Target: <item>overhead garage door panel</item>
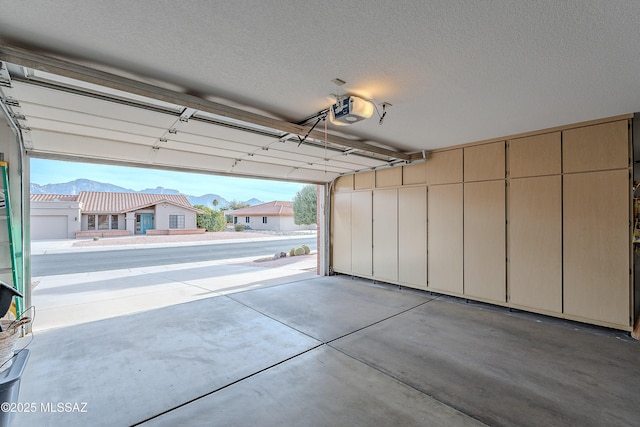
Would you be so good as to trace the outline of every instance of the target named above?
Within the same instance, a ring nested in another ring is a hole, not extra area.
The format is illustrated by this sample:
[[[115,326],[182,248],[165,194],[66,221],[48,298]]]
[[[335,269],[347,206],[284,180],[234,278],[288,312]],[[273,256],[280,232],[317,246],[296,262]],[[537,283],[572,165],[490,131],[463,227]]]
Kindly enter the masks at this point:
[[[230,171],[234,162],[233,159],[217,157],[218,156],[209,156],[196,153],[166,149],[161,149],[157,151],[151,163],[164,166],[172,166],[184,168],[195,168],[206,171],[219,171],[223,172]]]
[[[103,130],[110,129],[116,129],[121,132],[126,132],[138,135],[144,135],[158,138],[164,134],[167,130],[166,128],[148,126],[144,124],[118,120],[108,118],[85,113],[58,109],[51,107],[27,103],[21,103],[22,107],[29,112],[29,127],[33,128],[37,127],[44,128],[44,125],[35,125],[36,120],[43,119],[67,123],[73,123]]]
[[[244,157],[247,153],[237,150],[236,151],[214,147],[195,146],[191,144],[172,140],[168,140],[168,141],[160,143],[160,150],[168,149],[172,150],[190,152],[208,156],[217,156],[234,159]]]
[[[68,239],[68,217],[59,215],[45,215],[41,216],[31,216],[31,238],[34,240],[59,239]]]
[[[170,110],[167,114],[157,110],[153,100],[137,97],[134,102],[143,102],[152,107],[138,107],[122,103],[21,82],[15,82],[16,89],[19,93],[21,105],[28,118],[31,131],[25,138],[27,149],[33,154],[61,156],[143,164],[241,175],[304,181],[327,182],[341,174],[376,166],[387,165],[387,161],[327,149],[307,143],[299,145],[295,139],[282,142],[277,137],[278,131],[274,131],[274,136],[264,135],[220,125],[196,118],[185,121],[180,120],[181,107],[175,105],[161,106]]]
[[[294,170],[289,174],[287,178],[291,180],[309,181],[320,182],[327,182],[331,181],[339,176],[339,173],[331,172],[324,172],[323,170],[319,170],[301,169],[303,168]]]
[[[186,124],[181,126],[182,131],[193,135],[197,135],[207,137],[214,137],[223,140],[261,146],[271,142],[276,138],[255,133],[248,132],[207,122],[195,120],[189,120]]]
[[[44,119],[34,118],[29,120],[30,128],[54,132],[85,136],[92,138],[104,139],[151,146],[157,142],[158,138],[142,135],[144,134],[135,134],[91,127],[61,122],[51,121]]]
[[[92,138],[80,136],[36,130],[31,132],[34,141],[38,141],[34,145],[31,151],[37,153],[41,153],[67,155],[72,152],[74,156],[102,159],[108,159],[122,161],[131,161],[131,159],[139,159],[143,161],[147,159],[151,151],[150,147],[145,145],[129,143],[104,139]]]
[[[327,157],[337,161],[339,161],[349,165],[350,170],[358,170],[367,167],[374,167],[388,164],[383,160],[379,160],[367,157],[360,156],[354,153],[346,154],[342,152],[338,152],[333,150],[325,150],[324,147],[313,146],[308,144],[303,144],[298,147],[294,145],[296,151],[294,152],[301,154],[321,158]],[[293,143],[287,143],[288,146]]]
[[[295,153],[278,150],[269,149],[256,152],[256,155],[263,159],[271,159],[271,161],[278,164],[278,159],[288,159],[297,162],[298,165],[303,166],[309,166],[313,168],[327,169],[328,170],[340,173],[351,172],[355,169],[361,168],[361,166],[353,164],[341,162],[331,158],[325,161],[325,158],[314,157],[302,155]],[[335,156],[339,159],[342,158],[341,154],[340,156]]]
[[[245,153],[254,152],[261,149],[262,145],[268,144],[271,140],[265,138],[261,144],[241,143],[227,140],[220,138],[214,137],[214,134],[207,136],[198,135],[179,130],[177,134],[170,135],[171,140],[185,143],[193,145],[195,147],[210,147],[241,151]]]
[[[12,82],[19,94],[21,101],[50,106],[55,108],[93,114],[117,120],[145,124],[151,126],[169,128],[175,121],[177,116],[159,112],[85,96],[18,82]],[[29,110],[25,110],[26,114],[30,114]]]
[[[284,166],[264,163],[260,163],[252,161],[240,161],[229,171],[232,172],[246,174],[254,174],[259,171],[259,173],[269,177],[275,177],[284,178],[290,174],[292,170],[292,166]]]

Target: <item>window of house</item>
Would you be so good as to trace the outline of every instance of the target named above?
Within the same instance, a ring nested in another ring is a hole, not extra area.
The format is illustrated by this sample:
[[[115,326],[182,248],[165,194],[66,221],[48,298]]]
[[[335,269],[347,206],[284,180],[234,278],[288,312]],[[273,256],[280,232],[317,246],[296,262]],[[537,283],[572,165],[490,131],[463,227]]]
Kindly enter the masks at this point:
[[[108,230],[109,228],[109,215],[98,215],[98,229],[101,230]]]
[[[245,217],[245,223],[250,223],[250,217],[246,216],[248,217]]]
[[[267,224],[267,217],[265,216],[266,217],[262,217],[262,222],[263,224]]]
[[[111,229],[113,230],[117,230],[118,228],[118,215],[112,215],[111,220]]]
[[[87,216],[88,220],[88,225],[87,229],[90,230],[96,230],[96,216],[94,215],[89,215]]]
[[[172,229],[184,229],[185,227],[185,216],[183,215],[170,215],[169,218],[169,228]]]
[[[238,220],[238,217],[233,217],[233,223],[236,224],[237,224]]]

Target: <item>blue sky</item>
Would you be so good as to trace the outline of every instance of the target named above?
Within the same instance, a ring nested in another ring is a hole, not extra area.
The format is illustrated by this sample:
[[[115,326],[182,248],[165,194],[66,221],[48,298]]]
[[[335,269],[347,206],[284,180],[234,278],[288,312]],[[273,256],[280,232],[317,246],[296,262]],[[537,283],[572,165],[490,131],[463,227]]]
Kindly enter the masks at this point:
[[[275,200],[291,200],[305,184],[229,177],[138,168],[39,159],[33,158],[31,162],[31,182],[41,185],[71,182],[76,179],[85,179],[112,184],[137,191],[149,188],[163,187],[177,190],[186,195],[199,196],[210,193],[219,195],[229,201],[233,200],[244,201],[252,198],[256,198],[265,202]]]

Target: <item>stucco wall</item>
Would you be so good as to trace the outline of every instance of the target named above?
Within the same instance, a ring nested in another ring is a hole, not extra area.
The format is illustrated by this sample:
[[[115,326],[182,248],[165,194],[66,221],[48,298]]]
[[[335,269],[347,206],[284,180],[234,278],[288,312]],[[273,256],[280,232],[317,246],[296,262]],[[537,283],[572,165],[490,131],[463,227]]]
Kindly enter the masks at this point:
[[[296,225],[293,216],[267,216],[267,223],[263,223],[263,216],[249,216],[249,223],[246,222],[246,216],[241,216],[237,218],[237,223],[247,226],[254,230],[288,231],[307,230],[313,230],[317,228],[316,224],[308,225]]]
[[[51,201],[47,202],[31,202],[31,228],[32,234],[31,238],[35,240],[51,238],[71,239],[75,237],[75,232],[81,231],[81,215],[80,204],[76,202]],[[52,224],[61,225],[58,221],[51,222],[54,218],[62,220],[63,216],[66,221],[66,227],[62,227],[58,230],[54,230],[48,229]]]
[[[196,214],[194,211],[171,204],[167,203],[162,203],[156,206],[154,220],[154,229],[160,230],[169,229],[169,219],[170,215],[184,215],[185,219],[185,229],[196,229]]]

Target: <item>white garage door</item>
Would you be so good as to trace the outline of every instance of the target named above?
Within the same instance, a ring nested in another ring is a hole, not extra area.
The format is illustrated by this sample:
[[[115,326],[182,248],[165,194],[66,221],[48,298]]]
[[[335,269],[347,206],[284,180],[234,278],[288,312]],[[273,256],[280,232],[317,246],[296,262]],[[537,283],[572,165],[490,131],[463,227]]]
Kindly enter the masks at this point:
[[[34,240],[57,239],[68,239],[68,216],[57,216],[51,215],[49,216],[31,216],[31,239]]]

